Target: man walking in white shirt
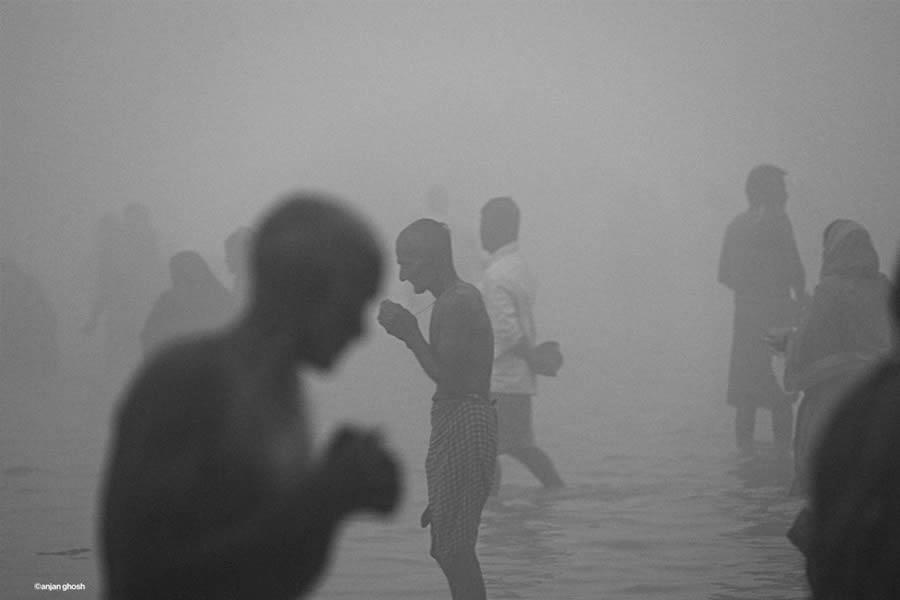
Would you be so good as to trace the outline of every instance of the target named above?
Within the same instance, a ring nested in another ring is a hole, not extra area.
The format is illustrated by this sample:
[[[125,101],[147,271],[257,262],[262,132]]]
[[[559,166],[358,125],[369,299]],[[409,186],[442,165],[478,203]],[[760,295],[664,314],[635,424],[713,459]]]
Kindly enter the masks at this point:
[[[482,283],[482,293],[492,324],[494,335],[494,361],[491,385],[492,396],[497,400],[499,433],[498,455],[506,454],[518,460],[547,488],[558,488],[564,485],[551,459],[536,443],[532,423],[532,398],[536,392],[536,375],[531,363],[531,352],[536,342],[536,331],[533,314],[537,285],[518,248],[520,210],[509,196],[490,199],[482,208],[480,231],[482,246],[490,255]],[[500,479],[499,460],[496,471],[494,494],[499,489]]]

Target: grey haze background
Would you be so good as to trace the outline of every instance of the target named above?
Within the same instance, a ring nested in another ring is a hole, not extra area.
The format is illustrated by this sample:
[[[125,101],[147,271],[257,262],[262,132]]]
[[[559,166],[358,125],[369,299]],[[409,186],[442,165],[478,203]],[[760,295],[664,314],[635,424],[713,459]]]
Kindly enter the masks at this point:
[[[775,162],[791,172],[791,211],[811,282],[815,282],[821,230],[832,217],[855,217],[870,228],[887,263],[896,248],[900,129],[897,118],[900,7],[895,3],[488,2],[484,3],[356,2],[238,3],[126,2],[4,2],[2,16],[2,90],[3,240],[53,288],[62,315],[83,314],[92,231],[99,212],[138,200],[152,207],[168,253],[189,246],[218,257],[224,235],[237,224],[252,220],[279,192],[300,186],[330,189],[351,199],[379,224],[388,243],[402,224],[417,215],[419,199],[430,184],[447,187],[458,219],[477,227],[477,208],[491,195],[512,194],[525,211],[523,238],[543,283],[540,307],[544,331],[564,337],[572,355],[621,353],[647,335],[655,346],[723,347],[729,302],[714,281],[715,262],[724,223],[744,206],[742,183],[748,169],[759,162]],[[704,343],[667,335],[674,316]]]
[[[297,187],[323,188],[345,196],[377,223],[387,249],[401,226],[422,214],[421,200],[429,185],[443,185],[451,195],[453,217],[476,231],[478,209],[490,196],[511,194],[523,208],[523,246],[542,284],[537,307],[541,337],[561,340],[568,359],[560,381],[543,381],[543,395],[556,400],[538,407],[538,431],[542,412],[603,411],[605,388],[653,379],[672,381],[682,391],[656,400],[676,409],[687,393],[717,407],[723,403],[732,299],[714,280],[723,227],[745,204],[742,184],[750,167],[765,161],[789,170],[789,207],[811,287],[818,277],[821,230],[833,218],[855,218],[869,228],[886,267],[893,264],[900,232],[899,3],[799,2],[359,2],[229,3],[37,1],[0,4],[0,162],[2,169],[1,241],[46,284],[61,318],[61,337],[71,364],[94,368],[97,343],[80,335],[93,282],[92,236],[99,213],[137,201],[151,206],[166,254],[193,247],[221,266],[222,240],[235,226],[252,221],[278,194]],[[319,378],[315,387],[317,419],[324,429],[344,417],[381,424],[409,462],[422,460],[427,430],[428,384],[405,351],[376,329],[351,353],[336,378]],[[56,419],[90,419],[98,437],[106,436],[113,398],[95,397],[91,406],[62,403],[52,411]],[[402,299],[409,295],[404,286],[391,282],[384,293]],[[581,465],[559,461],[564,477],[575,479]],[[544,430],[550,447],[565,444]]]

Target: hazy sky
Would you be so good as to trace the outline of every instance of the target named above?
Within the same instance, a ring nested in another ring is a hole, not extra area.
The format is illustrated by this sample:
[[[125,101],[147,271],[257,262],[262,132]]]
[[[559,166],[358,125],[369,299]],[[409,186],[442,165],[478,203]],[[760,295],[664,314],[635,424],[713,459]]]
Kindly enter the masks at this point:
[[[723,227],[744,206],[743,179],[754,164],[773,161],[790,171],[790,207],[811,283],[816,280],[821,230],[834,217],[856,217],[871,229],[885,262],[890,262],[900,233],[900,125],[897,118],[900,93],[900,3],[746,2],[96,2],[2,2],[0,45],[3,239],[63,297],[84,300],[92,230],[101,211],[139,200],[151,206],[168,253],[190,246],[216,259],[225,235],[289,187],[318,187],[345,195],[380,224],[385,241],[420,211],[420,198],[432,183],[448,188],[457,218],[476,227],[477,208],[492,195],[512,194],[524,209],[523,242],[543,283],[539,308],[546,331],[568,333],[570,347],[586,350],[625,320],[649,330],[681,314],[690,328],[704,319],[727,326],[730,302],[715,283],[715,268]],[[649,315],[634,307],[665,306]]]

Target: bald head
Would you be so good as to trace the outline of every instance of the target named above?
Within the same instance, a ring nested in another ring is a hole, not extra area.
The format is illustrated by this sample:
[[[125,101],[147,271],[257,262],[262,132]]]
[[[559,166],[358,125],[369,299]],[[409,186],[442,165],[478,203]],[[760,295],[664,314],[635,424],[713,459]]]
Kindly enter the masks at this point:
[[[258,303],[288,305],[322,301],[337,288],[356,289],[363,295],[373,295],[377,289],[382,273],[382,255],[373,233],[369,226],[334,197],[310,192],[300,192],[286,196],[262,220],[253,239],[250,262],[254,297]]]
[[[424,218],[413,222],[401,231],[397,239],[397,250],[400,255],[402,249],[404,254],[414,253],[435,265],[452,265],[452,251],[450,230],[446,224],[429,218]]]

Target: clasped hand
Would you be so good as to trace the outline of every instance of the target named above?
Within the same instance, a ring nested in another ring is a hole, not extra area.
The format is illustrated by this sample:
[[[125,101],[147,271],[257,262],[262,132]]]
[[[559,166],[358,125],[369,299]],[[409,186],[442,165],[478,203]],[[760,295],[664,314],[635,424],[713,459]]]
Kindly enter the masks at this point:
[[[411,312],[401,305],[389,300],[383,300],[380,305],[377,320],[385,330],[389,334],[403,341],[407,341],[418,329],[418,323],[415,317]]]
[[[333,474],[343,482],[343,492],[347,496],[337,500],[354,509],[370,510],[383,515],[393,512],[397,507],[401,494],[401,477],[399,465],[393,455],[384,447],[381,437],[377,432],[360,430],[349,426],[344,426],[332,437],[325,454],[325,459]]]

